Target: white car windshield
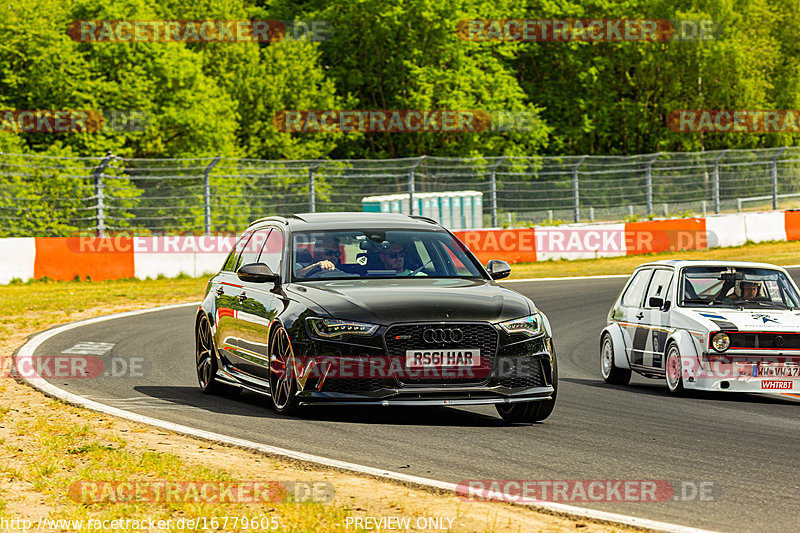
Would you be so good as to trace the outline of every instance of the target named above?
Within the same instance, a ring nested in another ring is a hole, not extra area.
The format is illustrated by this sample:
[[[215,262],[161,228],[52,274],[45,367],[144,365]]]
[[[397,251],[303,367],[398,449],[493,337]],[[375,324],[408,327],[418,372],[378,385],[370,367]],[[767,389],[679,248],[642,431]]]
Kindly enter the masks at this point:
[[[680,305],[687,307],[701,307],[714,306],[740,308],[769,308],[792,309],[800,308],[800,299],[791,282],[783,272],[771,269],[722,266],[699,266],[683,268],[680,287]]]
[[[294,255],[294,280],[350,278],[442,277],[453,278],[483,278],[483,274],[475,259],[459,241],[444,231],[377,230],[325,231],[298,233],[294,235],[293,251]]]

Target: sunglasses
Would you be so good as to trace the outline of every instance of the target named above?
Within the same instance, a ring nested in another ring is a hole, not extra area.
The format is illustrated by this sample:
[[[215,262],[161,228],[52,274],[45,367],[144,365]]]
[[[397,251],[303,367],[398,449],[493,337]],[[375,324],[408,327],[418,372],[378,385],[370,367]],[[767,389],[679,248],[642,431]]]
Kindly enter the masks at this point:
[[[342,252],[339,251],[327,250],[323,252],[324,257],[325,256],[332,257],[341,257],[342,253]]]

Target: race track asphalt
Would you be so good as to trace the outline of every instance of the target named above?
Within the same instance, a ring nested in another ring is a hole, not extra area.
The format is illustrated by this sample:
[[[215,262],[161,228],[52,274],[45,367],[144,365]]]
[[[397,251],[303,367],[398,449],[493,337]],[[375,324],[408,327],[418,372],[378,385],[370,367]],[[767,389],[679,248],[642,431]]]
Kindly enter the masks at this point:
[[[194,306],[165,310],[78,327],[47,340],[35,351],[38,356],[56,355],[80,342],[114,343],[113,349],[102,357],[107,366],[141,365],[140,376],[50,380],[52,384],[102,403],[160,419],[262,443],[354,463],[456,483],[468,479],[571,480],[668,480],[685,489],[688,498],[699,482],[711,482],[713,501],[671,501],[660,503],[571,503],[581,506],[688,526],[725,531],[797,531],[798,525],[800,438],[800,405],[779,399],[726,394],[671,397],[662,381],[635,376],[629,386],[606,386],[599,374],[599,331],[604,327],[607,312],[625,282],[624,277],[586,280],[519,282],[507,285],[533,298],[552,322],[561,382],[554,414],[541,424],[505,426],[492,407],[460,408],[313,408],[297,419],[278,416],[268,406],[268,398],[247,392],[233,398],[203,396],[196,386],[193,332]]]

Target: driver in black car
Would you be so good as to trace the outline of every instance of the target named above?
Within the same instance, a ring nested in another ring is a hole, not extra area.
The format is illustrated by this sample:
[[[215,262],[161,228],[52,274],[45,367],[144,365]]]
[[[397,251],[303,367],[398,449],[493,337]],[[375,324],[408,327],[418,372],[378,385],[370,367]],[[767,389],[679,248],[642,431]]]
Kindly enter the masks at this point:
[[[321,271],[331,271],[341,266],[341,254],[339,241],[336,237],[325,235],[323,239],[315,243],[313,255],[313,263],[306,265],[300,263],[296,263],[295,268],[295,276],[299,278],[303,278],[314,272]]]

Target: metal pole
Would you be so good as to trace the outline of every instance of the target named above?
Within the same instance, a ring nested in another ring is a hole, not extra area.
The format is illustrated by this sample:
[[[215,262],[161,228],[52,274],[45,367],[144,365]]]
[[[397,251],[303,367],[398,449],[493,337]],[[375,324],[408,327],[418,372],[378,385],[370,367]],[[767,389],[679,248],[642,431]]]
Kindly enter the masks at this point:
[[[651,172],[652,166],[656,160],[661,156],[659,152],[655,157],[648,162],[645,172],[646,184],[646,193],[647,215],[654,215],[653,206],[653,197],[652,174]]]
[[[787,147],[781,147],[775,156],[772,160],[771,164],[772,168],[772,198],[773,210],[778,210],[778,190],[777,167],[777,160],[786,148]]]
[[[218,156],[212,160],[209,165],[205,168],[203,177],[204,179],[203,183],[204,209],[204,235],[211,235],[211,205],[210,201],[211,197],[210,190],[210,171],[214,168],[221,158],[221,156]]]
[[[573,169],[573,174],[572,178],[573,184],[573,196],[574,222],[579,222],[580,215],[579,190],[578,170],[588,156],[584,154]]]
[[[309,191],[309,212],[314,213],[315,211],[316,196],[315,191],[315,171],[319,164],[319,163],[310,166],[309,169],[308,185]]]
[[[409,215],[414,215],[414,200],[415,184],[414,177],[415,169],[420,165],[422,161],[426,156],[422,155],[416,162],[409,170],[408,184],[409,196]]]
[[[490,189],[491,211],[491,227],[497,227],[497,193],[496,170],[507,156],[502,156],[491,169],[490,180]]]
[[[723,157],[727,154],[728,150],[726,149],[717,157],[714,163],[713,178],[713,192],[714,210],[716,214],[720,214],[720,200],[719,177],[719,164]]]
[[[104,193],[103,172],[110,164],[115,157],[109,150],[106,156],[95,169],[93,173],[95,187],[96,209],[96,237],[105,237],[105,232]]]

